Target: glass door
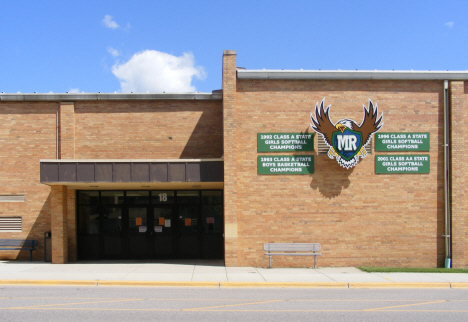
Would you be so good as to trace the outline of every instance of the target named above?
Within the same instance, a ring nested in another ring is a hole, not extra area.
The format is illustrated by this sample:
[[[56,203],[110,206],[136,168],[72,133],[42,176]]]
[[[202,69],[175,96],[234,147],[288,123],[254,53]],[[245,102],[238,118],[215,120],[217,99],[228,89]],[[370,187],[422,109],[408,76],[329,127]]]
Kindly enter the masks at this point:
[[[174,207],[171,205],[159,205],[152,208],[153,215],[151,229],[153,229],[152,234],[152,240],[150,241],[153,245],[153,252],[151,257],[156,259],[161,258],[176,258],[175,254],[176,246],[175,248],[174,220]]]
[[[200,213],[200,191],[177,191],[177,214],[178,218],[177,222],[178,252],[178,256],[181,258],[201,258],[201,236]]]
[[[128,214],[128,222],[127,243],[127,253],[129,258],[148,258],[150,251],[150,246],[149,240],[151,236],[151,232],[148,228],[148,224],[151,222],[148,219],[148,207],[146,206],[140,207],[134,206],[130,206],[127,208]]]
[[[175,258],[220,259],[224,258],[224,244],[223,195],[221,190],[197,190],[175,191],[164,190],[146,191],[130,190],[126,191],[77,191],[77,223],[78,255],[79,259],[156,259]]]
[[[101,253],[102,258],[109,259],[120,259],[123,255],[124,244],[122,240],[123,236],[122,207],[107,207],[101,206],[101,248]]]
[[[100,258],[107,259],[120,259],[124,254],[124,243],[122,239],[125,228],[124,226],[122,209],[125,199],[124,191],[102,191],[100,194],[98,210],[100,221],[99,227],[100,235],[99,248]]]
[[[202,191],[202,206],[201,210],[202,234],[202,258],[207,259],[224,259],[224,239],[223,232],[224,234],[223,197],[222,191]]]
[[[199,223],[199,205],[178,205],[178,220],[179,258],[200,258],[200,236],[201,238]]]

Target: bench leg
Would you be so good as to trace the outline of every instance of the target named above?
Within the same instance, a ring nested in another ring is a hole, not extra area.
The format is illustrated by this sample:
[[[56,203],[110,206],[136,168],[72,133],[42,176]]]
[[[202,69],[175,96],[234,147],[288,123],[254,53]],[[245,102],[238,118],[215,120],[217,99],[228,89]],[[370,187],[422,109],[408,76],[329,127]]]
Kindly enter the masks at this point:
[[[32,261],[32,250],[30,250],[30,261]]]
[[[271,255],[269,255],[269,264],[268,268],[271,268]]]
[[[315,254],[314,259],[314,268],[316,268],[316,261],[317,257]]]

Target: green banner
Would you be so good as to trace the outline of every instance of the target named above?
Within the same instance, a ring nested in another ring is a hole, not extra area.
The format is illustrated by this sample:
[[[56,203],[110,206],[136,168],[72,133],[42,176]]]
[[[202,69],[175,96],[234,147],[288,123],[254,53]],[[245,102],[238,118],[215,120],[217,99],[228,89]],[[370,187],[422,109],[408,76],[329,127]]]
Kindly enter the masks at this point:
[[[264,156],[258,156],[258,174],[296,175],[310,174],[314,173],[314,155],[294,155],[290,156],[280,155],[266,155]]]
[[[313,139],[314,139],[313,133],[257,133],[257,152],[282,152],[305,151],[314,151]]]
[[[430,133],[428,132],[407,133],[385,132],[381,133],[379,132],[374,135],[374,145],[375,151],[430,151]]]
[[[430,155],[375,155],[375,174],[426,174],[430,172]]]

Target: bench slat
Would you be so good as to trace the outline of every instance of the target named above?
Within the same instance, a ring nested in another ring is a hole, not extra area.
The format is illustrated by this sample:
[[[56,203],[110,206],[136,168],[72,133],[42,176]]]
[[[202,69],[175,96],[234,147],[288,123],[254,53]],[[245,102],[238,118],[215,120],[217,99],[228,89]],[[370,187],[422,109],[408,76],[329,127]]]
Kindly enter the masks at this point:
[[[271,257],[276,255],[291,256],[314,256],[314,268],[316,268],[316,264],[317,256],[321,256],[321,253],[316,253],[316,251],[320,251],[321,247],[319,243],[264,243],[264,251],[268,251],[268,253],[265,253],[269,258],[268,268],[271,268]],[[307,253],[299,253],[301,252],[309,252]],[[283,252],[281,253],[274,253],[276,252]]]
[[[267,251],[320,251],[321,247],[320,244],[316,243],[265,243],[264,246],[264,250]]]
[[[28,250],[30,253],[30,261],[32,261],[32,251],[36,250],[36,248],[38,245],[38,241],[36,240],[32,240],[10,239],[0,239],[0,250]]]
[[[265,253],[265,255],[279,255],[296,256],[320,256],[323,254],[319,253]]]
[[[38,246],[38,241],[36,240],[27,240],[9,239],[0,239],[0,247],[18,247],[33,248]]]

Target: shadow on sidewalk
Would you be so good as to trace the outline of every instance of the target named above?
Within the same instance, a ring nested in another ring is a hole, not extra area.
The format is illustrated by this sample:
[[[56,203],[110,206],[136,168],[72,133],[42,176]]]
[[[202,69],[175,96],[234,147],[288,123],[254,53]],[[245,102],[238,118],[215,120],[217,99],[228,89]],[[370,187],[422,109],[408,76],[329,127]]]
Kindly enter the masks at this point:
[[[99,264],[111,265],[124,264],[156,264],[179,265],[186,265],[209,266],[224,267],[224,260],[213,260],[191,259],[169,259],[165,260],[88,260],[69,262],[64,265],[83,264],[90,264],[94,265]],[[3,260],[5,261],[0,261],[0,263],[5,264],[39,264],[45,262],[39,261],[33,261],[7,260]]]

